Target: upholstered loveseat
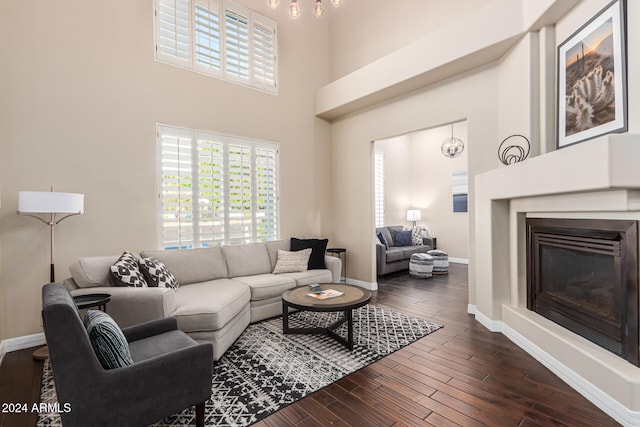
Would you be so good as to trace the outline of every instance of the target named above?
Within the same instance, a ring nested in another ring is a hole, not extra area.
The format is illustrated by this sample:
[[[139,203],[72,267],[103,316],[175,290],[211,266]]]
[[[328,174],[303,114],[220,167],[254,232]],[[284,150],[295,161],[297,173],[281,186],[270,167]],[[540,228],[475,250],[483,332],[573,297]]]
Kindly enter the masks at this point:
[[[382,235],[384,241],[377,240],[376,245],[376,266],[378,275],[383,275],[402,270],[408,269],[411,255],[415,253],[425,253],[433,249],[433,240],[430,238],[420,238],[420,244],[413,244],[412,240],[401,242],[397,235],[400,232],[406,232],[402,226],[385,226],[376,228],[376,235]]]
[[[218,360],[250,323],[279,315],[282,311],[281,294],[286,290],[296,286],[314,283],[339,283],[341,271],[341,259],[322,255],[326,268],[287,273],[273,274],[278,258],[278,250],[289,251],[291,247],[289,239],[268,242],[171,251],[149,250],[140,253],[143,258],[153,257],[161,261],[173,275],[179,284],[177,289],[162,287],[130,287],[114,286],[110,276],[110,268],[118,259],[120,255],[87,257],[80,259],[70,266],[72,277],[65,280],[64,284],[74,296],[95,293],[111,293],[111,300],[106,307],[109,315],[122,327],[168,317],[175,317],[179,328],[197,341],[214,343],[214,359]]]

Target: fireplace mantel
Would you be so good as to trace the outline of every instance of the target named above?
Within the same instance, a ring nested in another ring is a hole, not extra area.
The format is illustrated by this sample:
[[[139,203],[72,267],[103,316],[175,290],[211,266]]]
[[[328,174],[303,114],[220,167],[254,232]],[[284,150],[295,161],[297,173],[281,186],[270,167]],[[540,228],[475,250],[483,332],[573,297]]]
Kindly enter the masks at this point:
[[[493,331],[502,332],[602,409],[624,425],[640,425],[640,369],[548,320],[526,309],[526,269],[524,240],[524,218],[530,214],[563,217],[581,217],[620,218],[640,220],[640,135],[611,135],[571,146],[529,159],[521,163],[498,168],[475,177],[475,262],[470,280],[470,310],[482,324]]]

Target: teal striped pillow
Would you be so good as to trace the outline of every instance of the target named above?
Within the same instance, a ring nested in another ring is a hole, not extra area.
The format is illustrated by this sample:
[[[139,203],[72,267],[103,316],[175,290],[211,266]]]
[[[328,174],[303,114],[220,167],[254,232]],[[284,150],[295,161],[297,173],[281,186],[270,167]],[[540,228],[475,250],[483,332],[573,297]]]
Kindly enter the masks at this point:
[[[87,330],[92,346],[102,366],[106,369],[110,369],[127,366],[133,363],[129,349],[128,343],[122,331],[113,319],[107,314],[98,310],[87,310],[84,320],[84,325]]]

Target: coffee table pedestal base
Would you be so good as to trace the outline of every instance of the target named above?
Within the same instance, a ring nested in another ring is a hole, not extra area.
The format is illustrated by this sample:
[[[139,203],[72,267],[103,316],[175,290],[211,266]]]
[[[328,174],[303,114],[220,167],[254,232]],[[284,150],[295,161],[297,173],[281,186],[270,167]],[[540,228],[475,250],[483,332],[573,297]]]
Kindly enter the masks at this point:
[[[353,317],[352,308],[341,312],[345,314],[342,318],[331,324],[325,327],[293,328],[289,328],[289,307],[283,299],[283,334],[326,334],[345,346],[350,350],[353,350]],[[346,339],[334,331],[346,322],[347,324],[347,337]]]

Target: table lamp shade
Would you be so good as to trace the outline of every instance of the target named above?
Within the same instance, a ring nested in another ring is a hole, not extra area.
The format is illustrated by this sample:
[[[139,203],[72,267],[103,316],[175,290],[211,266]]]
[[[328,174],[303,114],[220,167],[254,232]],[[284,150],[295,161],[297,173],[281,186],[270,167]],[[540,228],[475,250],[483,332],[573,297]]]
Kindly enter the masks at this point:
[[[23,213],[57,213],[82,214],[84,210],[84,194],[56,192],[22,191],[18,193],[18,212]]]
[[[407,221],[420,221],[421,219],[421,214],[420,210],[408,210],[407,213]]]

